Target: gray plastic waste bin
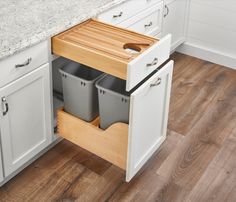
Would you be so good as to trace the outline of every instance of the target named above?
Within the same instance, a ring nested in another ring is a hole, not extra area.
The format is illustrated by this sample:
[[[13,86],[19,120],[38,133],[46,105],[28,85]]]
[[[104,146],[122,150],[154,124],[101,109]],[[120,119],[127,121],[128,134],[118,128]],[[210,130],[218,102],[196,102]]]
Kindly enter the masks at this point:
[[[63,93],[62,84],[62,80],[59,70],[69,63],[71,62],[71,60],[61,57],[58,58],[52,62],[52,67],[53,83],[53,89],[56,93],[61,94]]]
[[[98,88],[99,102],[100,125],[101,129],[106,129],[113,124],[117,122],[129,123],[129,113],[130,97],[130,93],[125,91],[126,85],[126,81],[112,76],[110,75],[106,75],[106,76],[102,78],[96,82],[96,87]]]
[[[101,72],[75,62],[72,62],[67,65],[63,67],[60,71],[62,78],[63,91],[64,103],[64,107],[65,111],[82,119],[89,122],[93,120],[98,114],[98,99],[97,90],[95,86],[95,82],[105,74]]]

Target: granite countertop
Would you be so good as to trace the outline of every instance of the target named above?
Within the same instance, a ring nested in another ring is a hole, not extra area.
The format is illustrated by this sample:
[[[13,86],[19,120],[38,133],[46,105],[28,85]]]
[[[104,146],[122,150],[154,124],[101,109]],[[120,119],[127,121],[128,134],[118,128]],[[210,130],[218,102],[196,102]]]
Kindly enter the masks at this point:
[[[0,1],[0,60],[36,44],[51,37],[92,17],[94,17],[98,14],[126,0],[48,0],[8,0],[4,1]]]

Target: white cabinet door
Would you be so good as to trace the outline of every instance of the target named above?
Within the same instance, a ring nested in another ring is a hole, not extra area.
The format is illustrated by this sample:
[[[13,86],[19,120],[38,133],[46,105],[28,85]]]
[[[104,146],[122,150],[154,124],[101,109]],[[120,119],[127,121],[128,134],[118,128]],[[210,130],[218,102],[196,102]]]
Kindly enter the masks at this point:
[[[52,139],[51,117],[50,98],[49,64],[46,64],[4,87],[0,89],[0,97],[1,101],[0,114],[1,138],[4,169],[5,177],[11,174],[41,151],[47,146],[49,145]]]
[[[185,38],[185,28],[187,12],[187,4],[188,0],[165,0],[165,4],[163,14],[164,12],[163,23],[163,36],[165,36],[167,34],[172,34],[172,43],[171,50],[175,49],[177,47],[182,43],[184,42]]]
[[[130,181],[131,179],[140,169],[152,155],[160,146],[166,138],[168,116],[169,106],[170,94],[172,79],[173,65],[173,61],[171,61],[168,63],[158,71],[131,95],[130,108],[129,136],[128,145],[128,153],[127,170],[126,181]]]

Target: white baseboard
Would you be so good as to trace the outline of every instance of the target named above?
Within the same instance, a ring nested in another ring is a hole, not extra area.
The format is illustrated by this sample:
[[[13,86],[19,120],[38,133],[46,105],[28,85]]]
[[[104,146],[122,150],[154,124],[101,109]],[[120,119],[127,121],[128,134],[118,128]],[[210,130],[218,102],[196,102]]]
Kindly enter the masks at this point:
[[[185,38],[183,37],[177,41],[173,43],[172,42],[171,49],[171,54],[176,51],[176,50],[179,46],[185,42]]]
[[[231,68],[236,70],[236,57],[235,57],[228,55],[225,54],[221,52],[209,49],[191,43],[185,42],[185,43],[180,46],[180,47],[176,49],[176,51],[182,53],[195,57],[211,62],[224,66]]]

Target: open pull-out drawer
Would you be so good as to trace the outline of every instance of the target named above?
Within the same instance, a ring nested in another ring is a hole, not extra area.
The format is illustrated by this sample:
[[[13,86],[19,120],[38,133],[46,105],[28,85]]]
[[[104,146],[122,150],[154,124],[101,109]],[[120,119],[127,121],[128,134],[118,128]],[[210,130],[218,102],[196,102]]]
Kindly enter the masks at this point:
[[[58,131],[61,136],[70,141],[110,162],[118,166],[126,171],[126,181],[130,181],[151,156],[159,147],[166,138],[166,133],[168,116],[170,92],[172,79],[173,61],[170,61],[158,71],[150,78],[131,94],[130,103],[129,120],[129,124],[119,123],[115,123],[105,130],[99,129],[99,118],[90,123],[81,120],[69,114],[62,110],[58,110]]]
[[[129,91],[169,58],[170,50],[171,36],[169,35],[160,40],[121,28],[120,28],[97,21],[93,20],[88,20],[52,38],[52,52],[57,55],[79,62],[83,64],[125,80],[127,81],[126,86],[126,90]]]

